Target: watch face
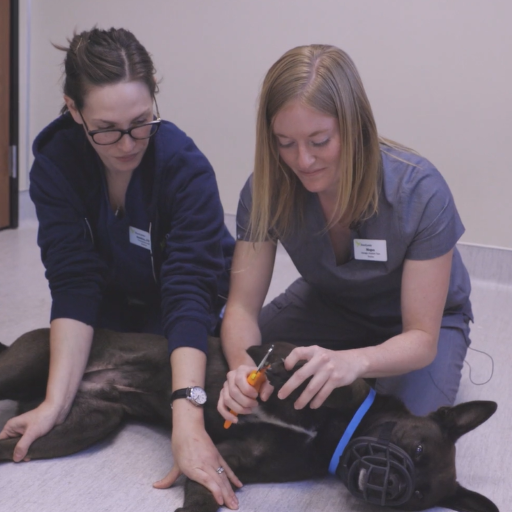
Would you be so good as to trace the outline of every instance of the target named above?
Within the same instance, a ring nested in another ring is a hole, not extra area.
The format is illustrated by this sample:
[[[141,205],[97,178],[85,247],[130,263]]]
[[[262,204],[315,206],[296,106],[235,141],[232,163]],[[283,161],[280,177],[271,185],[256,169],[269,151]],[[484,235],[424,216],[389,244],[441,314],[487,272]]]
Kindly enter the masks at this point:
[[[190,400],[197,405],[203,405],[206,401],[207,399],[205,391],[200,387],[199,386],[195,386],[195,387],[190,388]]]

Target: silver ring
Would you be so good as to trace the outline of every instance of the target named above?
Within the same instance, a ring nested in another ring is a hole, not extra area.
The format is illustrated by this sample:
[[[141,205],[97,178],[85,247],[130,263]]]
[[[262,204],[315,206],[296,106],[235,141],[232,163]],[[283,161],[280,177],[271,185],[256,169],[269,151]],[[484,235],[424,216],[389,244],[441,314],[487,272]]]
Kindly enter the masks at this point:
[[[219,466],[216,470],[216,471],[219,475],[223,473],[225,471],[223,467],[221,466]]]

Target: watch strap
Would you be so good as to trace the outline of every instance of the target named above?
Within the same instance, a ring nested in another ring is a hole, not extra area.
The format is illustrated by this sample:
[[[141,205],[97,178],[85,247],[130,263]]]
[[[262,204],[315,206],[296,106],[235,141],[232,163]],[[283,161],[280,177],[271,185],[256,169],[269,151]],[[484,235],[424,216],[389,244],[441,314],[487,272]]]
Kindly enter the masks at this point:
[[[172,394],[170,399],[171,405],[175,399],[188,398],[190,393],[190,388],[184,388],[176,390]]]

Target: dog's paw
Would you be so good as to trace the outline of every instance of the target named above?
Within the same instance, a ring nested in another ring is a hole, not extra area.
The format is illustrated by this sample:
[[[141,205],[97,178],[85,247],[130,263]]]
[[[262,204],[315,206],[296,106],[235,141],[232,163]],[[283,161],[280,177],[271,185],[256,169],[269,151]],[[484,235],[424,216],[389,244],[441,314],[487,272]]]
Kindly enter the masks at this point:
[[[20,438],[16,437],[17,438],[11,438],[0,440],[0,462],[12,462],[13,457],[14,449]]]
[[[270,383],[275,389],[277,391],[281,388],[290,377],[293,373],[293,371],[287,371],[284,365],[284,360],[280,360],[275,362],[266,370],[266,376]]]
[[[211,504],[213,503],[194,503],[193,505],[185,506],[175,509],[175,512],[217,512],[220,507],[217,503]]]
[[[217,506],[213,508],[210,506],[205,506],[197,503],[193,506],[185,506],[175,509],[175,512],[213,512],[211,511],[217,512],[217,511],[219,507],[217,504]]]
[[[209,490],[200,484],[187,478],[185,482],[185,495],[183,507],[176,509],[175,512],[217,512],[220,507]]]

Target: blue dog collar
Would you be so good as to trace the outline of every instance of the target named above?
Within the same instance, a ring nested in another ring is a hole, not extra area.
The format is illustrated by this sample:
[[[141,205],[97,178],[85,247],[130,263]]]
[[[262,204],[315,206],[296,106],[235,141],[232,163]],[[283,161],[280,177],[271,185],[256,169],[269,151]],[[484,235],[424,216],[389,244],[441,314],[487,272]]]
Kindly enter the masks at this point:
[[[362,403],[346,429],[343,434],[339,442],[331,459],[328,470],[330,474],[335,475],[339,462],[339,460],[352,436],[355,430],[370,407],[373,403],[376,395],[375,389],[371,388],[369,393],[364,402]]]

